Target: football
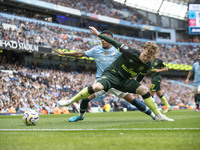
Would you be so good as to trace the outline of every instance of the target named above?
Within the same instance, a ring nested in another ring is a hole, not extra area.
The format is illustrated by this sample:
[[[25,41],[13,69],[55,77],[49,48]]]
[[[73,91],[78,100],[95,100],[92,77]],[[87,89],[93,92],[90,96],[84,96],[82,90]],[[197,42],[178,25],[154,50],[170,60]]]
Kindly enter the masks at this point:
[[[25,125],[29,126],[33,126],[36,125],[39,121],[39,116],[37,112],[33,110],[29,110],[25,112],[24,113],[22,118],[25,124]]]

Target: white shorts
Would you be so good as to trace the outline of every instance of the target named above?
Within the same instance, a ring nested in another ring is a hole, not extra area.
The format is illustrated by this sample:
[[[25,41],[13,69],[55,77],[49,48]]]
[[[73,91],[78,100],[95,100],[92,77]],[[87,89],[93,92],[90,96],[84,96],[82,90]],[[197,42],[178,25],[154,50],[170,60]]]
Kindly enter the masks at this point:
[[[194,87],[194,94],[197,95],[195,94],[200,93],[200,85],[196,87]]]
[[[124,98],[128,93],[127,92],[123,92],[118,90],[114,88],[112,88],[107,91],[118,97],[119,98]],[[100,91],[95,93],[95,97],[99,97],[105,94],[106,92],[103,90]],[[95,82],[96,84],[96,81]]]
[[[118,90],[114,88],[112,88],[107,91],[113,94],[119,98],[124,98],[128,93],[123,92]],[[99,97],[105,94],[106,92],[103,90],[100,91],[95,93],[95,97]]]

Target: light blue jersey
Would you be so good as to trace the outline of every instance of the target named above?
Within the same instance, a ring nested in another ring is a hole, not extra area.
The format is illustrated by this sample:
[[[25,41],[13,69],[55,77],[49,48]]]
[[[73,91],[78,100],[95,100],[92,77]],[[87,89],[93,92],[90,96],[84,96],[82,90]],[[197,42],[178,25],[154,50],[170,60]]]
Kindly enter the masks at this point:
[[[105,49],[100,45],[98,46],[96,46],[87,51],[84,52],[84,54],[86,57],[90,57],[94,58],[94,59],[96,63],[97,69],[96,76],[96,80],[100,78],[105,69],[114,61],[115,61],[118,56],[122,54],[113,46],[109,49]]]
[[[194,63],[192,68],[191,71],[193,71],[194,75],[194,86],[197,87],[200,85],[200,67],[199,62],[195,62],[197,63]]]

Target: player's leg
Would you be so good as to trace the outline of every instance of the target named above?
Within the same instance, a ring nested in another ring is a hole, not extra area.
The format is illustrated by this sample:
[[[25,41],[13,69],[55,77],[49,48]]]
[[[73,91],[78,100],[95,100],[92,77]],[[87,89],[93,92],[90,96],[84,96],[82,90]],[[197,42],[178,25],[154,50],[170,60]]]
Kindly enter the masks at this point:
[[[156,80],[153,80],[151,86],[150,91],[153,91],[151,92],[150,92],[153,97],[154,92],[155,93],[156,91],[156,93],[160,98],[164,105],[165,105],[167,106],[166,110],[162,113],[166,113],[171,110],[171,107],[168,102],[165,96],[164,95],[163,91],[161,89],[160,85],[161,83]]]
[[[132,98],[131,104],[137,107],[137,109],[152,117],[153,120],[157,119],[156,118],[155,114],[146,106],[146,104],[136,99],[132,99],[134,97],[130,95],[132,94],[129,94],[125,96],[124,99],[128,101],[129,100],[131,100]]]
[[[157,94],[160,98],[164,105],[168,106],[167,107],[165,111],[163,111],[163,113],[167,113],[167,112],[171,111],[171,107],[168,102],[162,91],[163,90],[160,90],[156,92]]]
[[[198,87],[194,87],[194,97],[196,105],[195,112],[198,112],[199,111],[198,107],[199,109],[199,103],[198,105],[197,98],[198,98],[197,95]]]
[[[147,114],[148,116],[149,114],[152,118],[153,119],[155,120],[155,114],[142,102],[138,100],[134,99],[133,95],[132,94],[123,92],[113,88],[112,88],[108,91],[111,93],[120,98],[123,98],[124,99],[136,107],[137,107],[137,109]]]
[[[140,94],[143,98],[145,102],[145,103],[153,112],[156,116],[156,120],[161,121],[174,121],[174,120],[167,117],[161,114],[159,110],[158,109],[157,104],[156,104],[154,99],[152,97],[148,91],[149,90],[145,87],[141,85],[142,86],[139,86],[136,90],[136,94]]]
[[[82,99],[84,100],[81,106],[82,112],[81,111],[79,116],[75,116],[74,118],[70,118],[69,121],[70,122],[76,122],[76,118],[77,119],[81,118],[82,120],[84,119],[84,115],[85,111],[84,109],[87,109],[88,105],[88,102],[95,97],[96,97],[103,95],[106,92],[102,90],[105,89],[107,92],[111,87],[112,86],[109,80],[109,73],[108,76],[101,76],[103,77],[98,80],[97,81],[97,82],[93,84],[92,89],[94,91],[90,92],[92,90],[88,88],[88,93],[96,92],[95,94],[97,95],[93,95],[94,97],[89,97],[89,99]],[[76,95],[74,99],[72,98],[71,100],[73,104],[73,100],[76,101],[78,101],[76,100],[82,96],[83,98],[84,96],[83,94],[87,95],[83,92],[82,93],[83,89],[81,92]]]
[[[196,106],[195,111],[195,112],[199,112],[199,103],[197,101],[197,93],[194,97]]]
[[[155,92],[150,90],[151,91],[149,91],[152,97],[154,96]]]
[[[87,87],[82,90],[76,95],[71,99],[69,100],[61,100],[57,103],[61,106],[68,106],[75,102],[79,100],[84,99],[88,97],[92,94],[99,91],[104,89],[104,86],[100,83],[96,82],[98,83],[95,83],[91,86]]]
[[[141,95],[143,98],[145,103],[152,111],[156,116],[156,120],[163,121],[174,121],[174,120],[167,117],[161,114],[159,110],[158,111],[157,103],[156,105],[155,101],[150,94],[147,88],[139,83],[139,82],[133,79],[128,79],[124,82],[126,86],[124,87],[127,92],[131,93],[135,93]]]
[[[88,107],[88,105],[89,101],[95,98],[95,94],[93,94],[88,97],[89,98],[82,99],[80,106],[80,112],[78,116],[74,116],[69,118],[68,121],[71,122],[75,122],[83,120],[85,117],[84,115]]]
[[[85,117],[85,115],[84,115],[88,107],[88,103],[93,99],[96,97],[99,97],[106,93],[104,90],[102,90],[100,91],[95,93],[89,96],[88,98],[82,99],[80,106],[80,112],[78,116],[74,116],[68,119],[70,120],[67,121],[71,122],[75,122],[83,120]]]
[[[82,99],[80,106],[80,112],[79,116],[82,117],[84,117],[84,115],[88,107],[88,105],[89,101],[90,101],[96,97],[99,97],[105,94],[106,92],[104,90],[100,90],[102,91],[99,91],[89,96],[88,98]],[[98,81],[93,82],[95,83]]]
[[[196,104],[196,111],[199,111],[200,97],[200,84],[197,89],[197,93]]]
[[[111,87],[112,89],[112,80],[115,80],[114,76],[109,72],[104,72],[104,73],[100,79],[98,79],[96,83],[95,83],[91,86],[85,88],[76,95],[71,99],[67,101],[66,100],[62,100],[57,103],[61,106],[68,106],[75,102],[79,100],[84,99],[88,97],[92,94],[99,91],[103,90],[107,92]]]

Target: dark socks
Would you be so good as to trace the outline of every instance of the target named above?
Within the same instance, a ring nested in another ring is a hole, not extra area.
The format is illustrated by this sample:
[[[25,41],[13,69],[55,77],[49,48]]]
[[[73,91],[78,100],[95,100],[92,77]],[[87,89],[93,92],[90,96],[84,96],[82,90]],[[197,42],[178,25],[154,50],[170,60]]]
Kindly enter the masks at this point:
[[[196,104],[196,108],[199,110],[200,97],[200,94],[197,94]]]
[[[134,99],[131,103],[133,105],[137,107],[137,109],[147,114],[148,115],[149,115],[153,112],[149,109],[148,109],[146,105],[144,105],[146,104],[138,100]]]
[[[90,100],[87,98],[83,99],[82,100],[80,106],[80,113],[83,114],[86,112],[88,105],[88,104]]]

